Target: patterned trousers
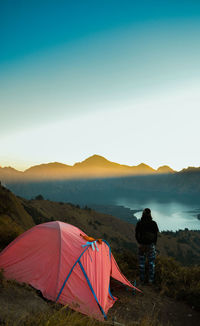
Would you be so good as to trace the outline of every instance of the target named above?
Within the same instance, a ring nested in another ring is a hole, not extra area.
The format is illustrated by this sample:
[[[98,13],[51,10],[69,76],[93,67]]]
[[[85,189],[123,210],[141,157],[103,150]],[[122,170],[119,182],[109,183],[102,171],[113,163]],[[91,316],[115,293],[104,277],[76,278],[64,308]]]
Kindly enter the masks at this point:
[[[139,248],[139,263],[140,279],[143,283],[145,279],[145,270],[146,258],[148,261],[148,266],[149,278],[149,282],[153,282],[154,281],[155,273],[155,262],[156,254],[155,245],[153,244],[149,245],[140,245]]]

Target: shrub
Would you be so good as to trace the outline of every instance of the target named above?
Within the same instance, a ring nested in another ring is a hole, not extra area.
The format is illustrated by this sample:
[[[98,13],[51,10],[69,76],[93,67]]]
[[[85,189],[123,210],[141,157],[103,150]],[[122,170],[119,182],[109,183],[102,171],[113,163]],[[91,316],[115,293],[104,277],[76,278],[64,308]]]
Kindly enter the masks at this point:
[[[156,284],[158,288],[162,293],[174,298],[184,300],[198,310],[200,310],[200,266],[186,267],[182,266],[173,259],[174,258],[159,257],[156,262]]]
[[[83,209],[88,211],[89,212],[93,211],[92,210],[91,208],[86,205],[85,206]]]
[[[6,216],[1,216],[0,219],[0,249],[2,249],[5,247],[18,236],[22,233],[24,232],[23,228],[16,224],[10,217]]]
[[[36,200],[44,200],[44,197],[40,194],[36,196],[35,199]]]

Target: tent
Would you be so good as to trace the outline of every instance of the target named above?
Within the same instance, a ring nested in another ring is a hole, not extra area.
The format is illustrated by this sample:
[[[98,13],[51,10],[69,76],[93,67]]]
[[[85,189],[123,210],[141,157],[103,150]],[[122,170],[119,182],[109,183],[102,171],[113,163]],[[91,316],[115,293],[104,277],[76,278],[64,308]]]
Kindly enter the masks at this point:
[[[24,282],[29,284],[42,292],[43,296],[49,300],[56,301],[64,305],[68,305],[73,309],[85,314],[101,320],[106,317],[107,312],[113,305],[117,298],[113,297],[110,291],[110,276],[130,287],[135,288],[121,272],[111,252],[109,244],[104,239],[100,244],[96,241],[85,241],[86,234],[76,227],[72,225],[58,221],[40,224],[30,229],[18,237],[3,250],[0,254],[0,268],[3,268],[7,279],[14,279],[20,282]]]

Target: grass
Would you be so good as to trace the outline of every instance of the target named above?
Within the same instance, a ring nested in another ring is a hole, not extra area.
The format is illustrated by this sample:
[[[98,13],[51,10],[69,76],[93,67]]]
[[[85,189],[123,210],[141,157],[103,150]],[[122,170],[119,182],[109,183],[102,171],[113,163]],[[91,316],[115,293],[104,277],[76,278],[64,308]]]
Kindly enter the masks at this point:
[[[196,266],[188,267],[183,266],[172,258],[166,257],[158,257],[156,264],[156,284],[159,291],[163,294],[167,295],[176,299],[185,301],[191,306],[200,312],[200,266]]]
[[[30,317],[22,316],[20,320],[15,321],[7,319],[3,324],[5,326],[73,326],[101,326],[105,325],[128,326],[164,326],[155,318],[157,317],[152,318],[147,316],[140,321],[131,322],[125,325],[114,321],[110,321],[100,322],[90,318],[82,315],[76,312],[73,312],[65,306],[58,311],[51,313],[46,313],[40,314],[36,316],[28,316]]]
[[[77,326],[97,326],[103,324],[99,322],[94,320],[75,312],[73,312],[70,310],[65,306],[63,307],[57,311],[55,311],[47,313],[41,313],[37,315],[27,316],[29,317],[23,316],[22,315],[21,320],[15,321],[10,321],[12,322],[6,321],[6,326],[37,326],[68,326],[66,325],[72,326],[70,325]]]
[[[0,218],[0,250],[4,248],[19,235],[24,232],[23,228],[18,225],[10,217],[6,215],[1,215]]]

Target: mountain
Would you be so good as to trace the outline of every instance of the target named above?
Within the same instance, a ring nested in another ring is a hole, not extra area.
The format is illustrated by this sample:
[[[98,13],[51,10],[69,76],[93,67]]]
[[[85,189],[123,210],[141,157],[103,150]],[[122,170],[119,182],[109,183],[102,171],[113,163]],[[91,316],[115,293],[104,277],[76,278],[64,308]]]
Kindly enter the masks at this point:
[[[162,166],[161,166],[157,169],[157,173],[166,174],[170,173],[174,173],[175,171],[173,169],[166,165]]]
[[[78,168],[81,167],[100,167],[118,167],[120,164],[115,163],[110,161],[103,157],[95,154],[96,155],[91,156],[83,161],[74,164],[74,167]]]
[[[9,167],[10,168],[0,168],[0,179],[4,182],[12,180],[14,181],[18,179],[26,180],[30,180],[32,179],[36,180],[55,179],[94,178],[115,177],[125,176],[140,175],[144,175],[155,174],[158,172],[146,164],[142,163],[136,166],[123,165],[110,161],[103,157],[95,154],[81,162],[76,162],[73,166],[55,162],[33,166],[23,172],[18,171]]]
[[[11,167],[3,167],[5,168],[0,167],[0,180],[14,180],[21,179],[23,176],[23,172],[17,170]]]
[[[83,175],[89,177],[93,176],[94,177],[113,177],[124,176],[142,174],[150,174],[155,173],[155,170],[147,165],[143,164],[144,163],[137,165],[139,166],[133,166],[123,165],[113,162],[112,162],[101,156],[97,155],[94,155],[81,162],[74,165],[74,169],[75,169],[77,174],[79,175]]]
[[[200,171],[200,167],[190,167],[182,169],[179,173],[182,173],[187,174],[188,173],[189,174],[198,173],[199,175]]]
[[[136,173],[132,173],[135,174],[139,174],[143,175],[148,174],[152,174],[156,173],[156,170],[155,170],[149,166],[143,163],[140,164],[136,166],[132,166],[132,171]]]
[[[23,176],[24,178],[29,179],[48,179],[50,178],[57,179],[69,176],[72,171],[72,166],[56,162],[51,162],[53,163],[42,164],[31,167],[28,169],[24,171]]]
[[[41,194],[46,198],[59,201],[68,201],[82,205],[95,204],[116,204],[117,200],[122,198],[140,200],[169,200],[185,201],[197,203],[199,201],[200,187],[200,168],[194,168],[190,167],[179,172],[174,171],[168,166],[164,165],[155,170],[143,163],[136,166],[123,165],[110,161],[103,157],[98,155],[94,155],[80,162],[76,162],[73,166],[56,162],[37,165],[30,168],[23,172],[18,171],[10,167],[6,168],[0,168],[0,180],[2,184],[7,185],[15,194],[29,199]]]

